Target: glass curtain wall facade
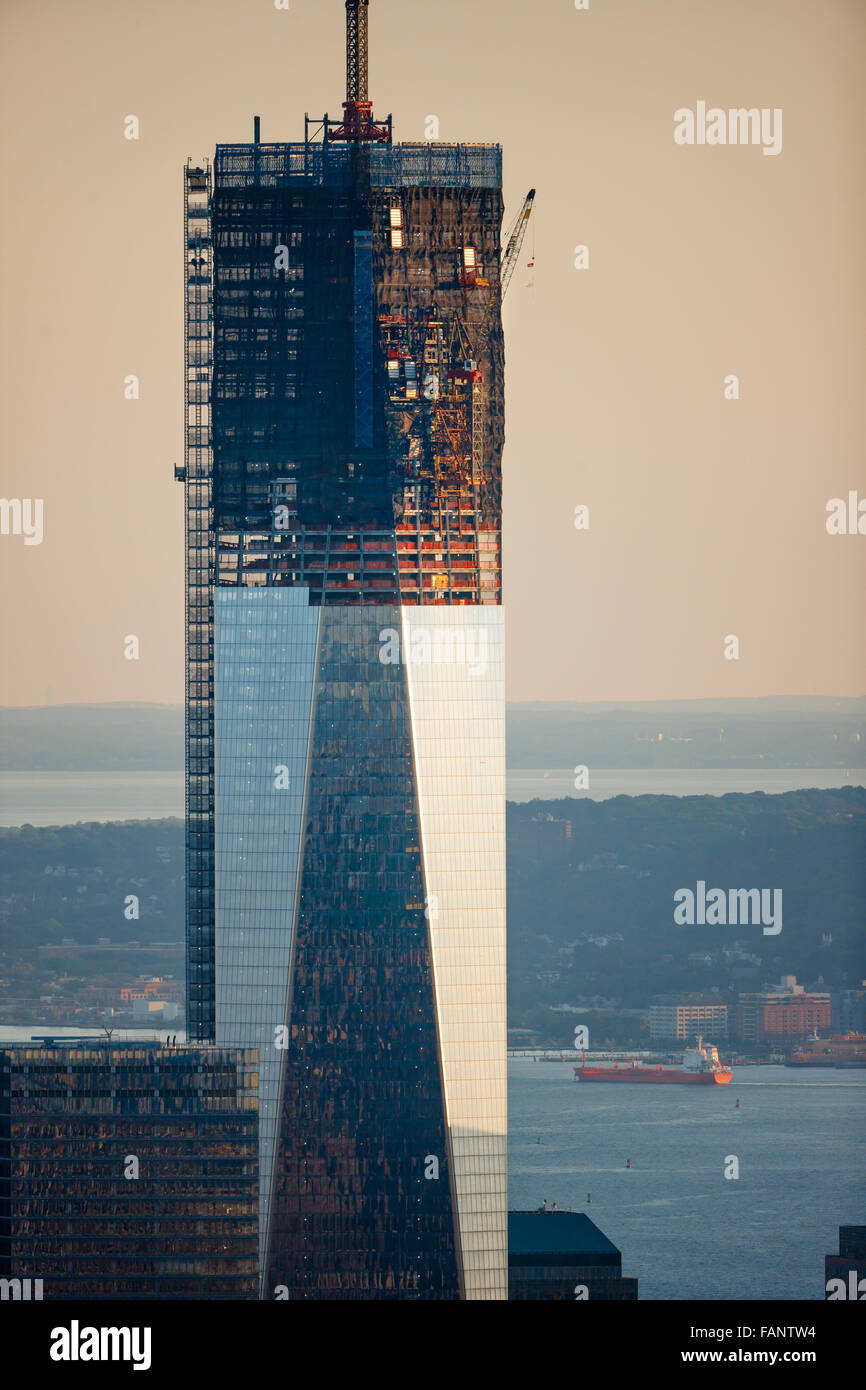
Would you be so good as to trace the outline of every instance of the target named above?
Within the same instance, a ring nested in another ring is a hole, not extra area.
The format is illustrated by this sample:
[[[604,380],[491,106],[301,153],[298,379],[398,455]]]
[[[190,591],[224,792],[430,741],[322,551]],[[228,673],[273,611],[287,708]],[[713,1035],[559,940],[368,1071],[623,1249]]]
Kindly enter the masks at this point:
[[[137,1044],[121,1045],[15,1046],[0,1051],[0,1278],[41,1283],[43,1300],[250,1299],[258,1294],[257,1221],[258,1176],[257,1111],[257,1056],[253,1050],[171,1047]]]
[[[197,603],[207,630],[211,695],[197,721],[188,721],[188,753],[214,803],[193,845],[188,966],[193,1036],[260,1050],[260,1296],[293,1299],[503,1299],[507,1297],[505,1150],[504,710],[500,524],[503,364],[499,285],[502,159],[498,146],[342,146],[309,140],[302,145],[219,145],[208,200],[213,318],[207,447],[209,600]],[[187,479],[187,512],[202,502]]]

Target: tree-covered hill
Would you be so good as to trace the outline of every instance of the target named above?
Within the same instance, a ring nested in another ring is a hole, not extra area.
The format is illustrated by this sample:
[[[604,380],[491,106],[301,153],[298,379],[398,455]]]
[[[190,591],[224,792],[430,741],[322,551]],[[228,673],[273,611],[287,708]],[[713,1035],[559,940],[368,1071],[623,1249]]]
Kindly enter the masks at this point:
[[[866,973],[863,908],[866,903],[866,788],[849,788],[769,796],[761,793],[705,797],[619,797],[601,802],[574,799],[513,805],[508,808],[508,913],[510,997],[514,1015],[538,1002],[561,1003],[598,995],[636,1008],[654,994],[711,989],[746,990],[784,973],[852,988]],[[673,894],[681,887],[695,888],[700,879],[710,887],[782,889],[782,932],[766,936],[761,926],[676,925]]]
[[[866,898],[866,788],[849,788],[768,796],[762,793],[716,797],[621,796],[603,802],[575,799],[508,805],[508,902],[509,996],[512,1023],[519,1023],[532,1008],[590,1001],[622,1008],[643,1007],[653,995],[719,988],[728,999],[788,972],[809,983],[823,978],[828,987],[854,987],[866,974],[863,927]],[[34,979],[62,968],[83,975],[106,965],[98,953],[37,952],[71,938],[81,945],[174,942],[183,938],[183,826],[179,819],[0,830],[0,977],[13,975],[22,961]],[[709,887],[782,889],[782,931],[766,936],[760,925],[680,926],[674,920],[674,893],[701,881]],[[156,974],[177,968],[177,950],[163,960],[149,952],[145,968]],[[139,918],[124,916],[129,894],[139,898]]]

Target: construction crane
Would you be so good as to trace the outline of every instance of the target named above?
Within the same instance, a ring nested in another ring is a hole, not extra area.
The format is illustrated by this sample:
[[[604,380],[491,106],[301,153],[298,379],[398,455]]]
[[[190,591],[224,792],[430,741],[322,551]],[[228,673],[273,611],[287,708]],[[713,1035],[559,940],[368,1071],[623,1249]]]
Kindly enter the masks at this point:
[[[368,16],[369,0],[346,0],[346,100],[343,104],[343,122],[338,124],[331,123],[326,116],[324,124],[326,140],[369,141],[390,144],[392,137],[392,125],[390,116],[385,123],[375,122],[373,107],[368,95]]]
[[[368,8],[369,0],[346,0],[347,46],[347,102],[366,103],[368,99]]]
[[[536,190],[531,188],[525,199],[520,213],[511,230],[505,250],[502,256],[500,271],[500,294],[504,298],[518,261],[525,237],[534,202]]]

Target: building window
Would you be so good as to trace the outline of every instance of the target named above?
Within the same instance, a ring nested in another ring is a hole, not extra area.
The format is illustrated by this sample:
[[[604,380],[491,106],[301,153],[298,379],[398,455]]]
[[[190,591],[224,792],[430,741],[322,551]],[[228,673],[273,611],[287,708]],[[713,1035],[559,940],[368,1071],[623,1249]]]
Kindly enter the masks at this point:
[[[391,206],[389,213],[391,246],[392,250],[405,249],[405,233],[402,208],[398,206]]]

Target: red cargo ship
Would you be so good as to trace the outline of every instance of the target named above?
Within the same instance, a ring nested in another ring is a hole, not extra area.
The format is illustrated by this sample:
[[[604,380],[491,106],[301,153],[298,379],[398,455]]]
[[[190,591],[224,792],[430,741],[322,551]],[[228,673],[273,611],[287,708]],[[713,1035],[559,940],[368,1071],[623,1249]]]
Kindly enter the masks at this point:
[[[625,1083],[725,1085],[731,1081],[733,1073],[719,1062],[717,1047],[704,1045],[699,1036],[695,1048],[684,1051],[682,1068],[660,1065],[652,1066],[633,1060],[608,1066],[587,1066],[584,1052],[582,1065],[574,1067],[575,1079],[582,1081],[621,1082]]]

